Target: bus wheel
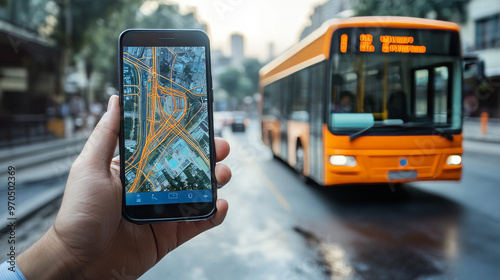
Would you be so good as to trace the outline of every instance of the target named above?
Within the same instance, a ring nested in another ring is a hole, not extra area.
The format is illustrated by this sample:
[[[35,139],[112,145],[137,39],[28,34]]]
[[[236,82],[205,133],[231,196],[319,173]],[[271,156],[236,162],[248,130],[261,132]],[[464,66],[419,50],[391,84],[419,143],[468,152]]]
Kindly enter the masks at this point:
[[[268,141],[269,147],[273,156],[273,159],[277,159],[278,158],[276,154],[274,153],[273,149],[272,136],[270,130],[268,133]]]
[[[298,174],[302,176],[303,176],[304,166],[304,150],[302,146],[300,145],[298,145],[296,151],[296,158],[295,169]]]
[[[298,175],[299,179],[299,180],[308,185],[312,182],[311,181],[308,177],[304,175],[304,151],[303,147],[299,144],[297,147],[296,152],[296,161],[295,168],[294,168]]]

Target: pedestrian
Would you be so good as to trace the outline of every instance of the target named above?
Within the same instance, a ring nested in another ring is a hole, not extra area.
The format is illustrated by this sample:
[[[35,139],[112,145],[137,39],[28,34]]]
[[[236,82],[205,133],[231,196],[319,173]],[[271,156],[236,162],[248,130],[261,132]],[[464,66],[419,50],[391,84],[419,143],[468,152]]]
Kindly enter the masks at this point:
[[[89,110],[91,114],[92,122],[91,122],[94,128],[95,127],[99,121],[102,115],[103,107],[101,103],[100,102],[96,100],[90,106]]]
[[[70,112],[73,122],[73,133],[75,133],[82,129],[85,123],[84,121],[85,117],[85,105],[84,100],[78,95],[76,95],[71,98],[69,105],[69,108]]]

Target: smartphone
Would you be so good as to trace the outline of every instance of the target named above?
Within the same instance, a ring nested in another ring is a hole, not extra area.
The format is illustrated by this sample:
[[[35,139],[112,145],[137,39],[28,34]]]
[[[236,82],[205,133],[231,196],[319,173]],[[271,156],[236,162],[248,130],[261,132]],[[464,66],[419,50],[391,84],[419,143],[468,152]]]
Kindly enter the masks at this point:
[[[172,221],[208,219],[216,212],[217,185],[214,172],[215,164],[215,152],[213,135],[212,104],[213,97],[210,58],[209,39],[205,32],[198,30],[144,30],[132,29],[123,31],[119,38],[119,83],[121,118],[121,127],[119,139],[121,178],[123,188],[123,216],[130,221],[139,224]]]

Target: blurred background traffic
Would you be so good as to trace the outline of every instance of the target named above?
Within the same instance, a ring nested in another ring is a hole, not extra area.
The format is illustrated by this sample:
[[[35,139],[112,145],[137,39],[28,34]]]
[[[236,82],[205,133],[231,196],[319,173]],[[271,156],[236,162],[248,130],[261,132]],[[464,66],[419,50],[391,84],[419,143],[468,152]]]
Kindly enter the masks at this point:
[[[7,183],[7,165],[17,167],[18,239],[20,252],[37,240],[51,224],[59,206],[70,167],[94,127],[106,109],[108,97],[117,93],[118,70],[117,37],[126,28],[193,28],[205,30],[211,38],[211,57],[214,88],[214,133],[230,141],[232,152],[226,163],[233,169],[233,181],[219,194],[229,201],[231,208],[226,222],[220,227],[199,237],[170,254],[143,278],[208,279],[495,279],[500,273],[495,261],[500,258],[500,194],[498,190],[500,157],[500,2],[488,0],[354,0],[314,0],[300,1],[270,0],[190,0],[182,1],[110,0],[102,1],[68,0],[0,0],[0,161],[4,170],[0,174],[0,180]],[[262,87],[258,86],[261,68],[308,36],[328,20],[355,16],[407,16],[455,22],[459,25],[463,63],[463,168],[461,181],[324,187],[305,179],[277,157],[262,140],[261,117]],[[7,247],[6,235],[7,211],[1,210],[0,251]],[[0,204],[7,205],[7,186],[0,187]]]

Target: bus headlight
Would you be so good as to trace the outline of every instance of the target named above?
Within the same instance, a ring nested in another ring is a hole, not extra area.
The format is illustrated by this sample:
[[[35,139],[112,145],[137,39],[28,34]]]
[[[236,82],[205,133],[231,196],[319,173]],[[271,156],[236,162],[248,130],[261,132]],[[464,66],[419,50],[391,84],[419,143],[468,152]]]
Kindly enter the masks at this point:
[[[447,157],[446,163],[449,165],[460,165],[462,161],[462,159],[461,155],[451,155]]]
[[[329,157],[329,163],[335,166],[346,166],[353,167],[357,165],[357,161],[356,161],[355,157],[351,156],[337,155],[333,155]]]

